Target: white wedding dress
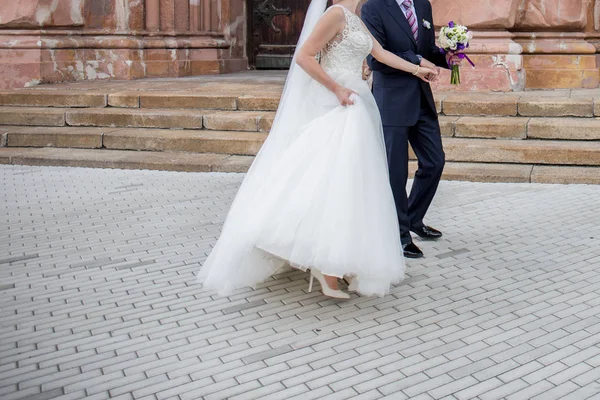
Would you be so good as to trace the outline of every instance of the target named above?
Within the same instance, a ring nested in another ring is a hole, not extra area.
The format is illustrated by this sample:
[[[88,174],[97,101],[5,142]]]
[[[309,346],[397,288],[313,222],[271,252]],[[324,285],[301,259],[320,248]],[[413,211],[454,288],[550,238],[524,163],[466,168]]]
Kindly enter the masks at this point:
[[[321,54],[321,67],[340,84],[358,93],[353,106],[341,106],[335,95],[317,82],[302,75],[305,85],[296,80],[291,89],[289,77],[272,132],[248,174],[231,208],[220,239],[200,271],[199,281],[225,295],[238,287],[253,286],[265,280],[280,267],[287,264],[302,270],[316,268],[326,275],[353,277],[353,287],[359,294],[384,296],[392,285],[404,279],[405,268],[394,201],[389,182],[386,154],[380,115],[368,85],[362,78],[362,62],[371,51],[373,42],[359,18],[340,5],[346,17],[346,29],[325,47]],[[301,71],[290,72],[297,76]]]

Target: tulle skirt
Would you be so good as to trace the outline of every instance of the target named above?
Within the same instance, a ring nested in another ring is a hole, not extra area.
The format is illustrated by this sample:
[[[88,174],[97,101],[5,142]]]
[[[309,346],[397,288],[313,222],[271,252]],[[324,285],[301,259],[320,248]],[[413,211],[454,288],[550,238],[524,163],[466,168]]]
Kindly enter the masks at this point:
[[[242,286],[252,286],[263,281],[282,265],[287,264],[303,270],[315,268],[327,275],[353,277],[355,290],[360,294],[382,296],[388,292],[391,286],[403,280],[405,267],[401,246],[397,217],[389,180],[385,147],[379,111],[367,83],[352,76],[337,76],[338,82],[358,93],[354,106],[341,107],[335,96],[315,82],[309,99],[316,110],[320,110],[309,123],[299,128],[299,135],[277,158],[268,171],[262,171],[263,183],[260,190],[252,196],[252,211],[247,214],[243,228],[237,222],[238,236],[247,246],[237,246],[233,237],[219,243],[201,270],[200,279],[207,286],[225,293]],[[221,245],[230,246],[230,253],[224,248],[219,249]],[[226,223],[223,235],[230,229]]]

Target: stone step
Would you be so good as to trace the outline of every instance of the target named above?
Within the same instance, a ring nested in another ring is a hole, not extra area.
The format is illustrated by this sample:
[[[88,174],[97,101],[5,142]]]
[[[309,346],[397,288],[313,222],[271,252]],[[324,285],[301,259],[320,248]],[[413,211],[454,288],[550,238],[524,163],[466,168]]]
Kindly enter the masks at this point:
[[[531,177],[531,182],[536,183],[565,184],[600,184],[600,168],[596,167],[576,167],[554,166],[533,166]]]
[[[250,156],[234,156],[208,153],[162,152],[131,151],[119,150],[91,149],[26,148],[6,148],[0,148],[0,164],[52,166],[87,167],[95,168],[140,169],[195,172],[246,172],[254,159]]]
[[[0,91],[0,106],[55,107],[84,108],[96,107],[135,108],[168,109],[207,109],[253,111],[276,111],[279,104],[280,93],[254,94],[229,93],[225,91],[213,93],[175,92],[157,92],[153,91],[139,92],[126,92],[106,93],[74,91],[36,90],[27,90]]]
[[[71,126],[108,127],[162,128],[169,129],[201,129],[203,125],[203,112],[194,110],[150,110],[128,109],[119,109],[108,108],[104,109],[95,109],[67,110],[65,114],[66,123]]]
[[[275,116],[275,112],[259,111],[219,111],[211,113],[204,114],[204,128],[211,130],[238,131],[261,132],[269,132]]]
[[[12,125],[35,126],[65,126],[65,113],[70,109],[62,108],[50,108],[28,107],[0,107],[0,125]]]
[[[250,156],[234,156],[206,153],[202,154],[181,152],[160,152],[93,149],[24,148],[5,148],[0,148],[0,164],[54,166],[131,169],[144,169],[193,172],[246,172],[254,158]],[[447,162],[442,179],[483,182],[514,182],[600,184],[600,167],[542,166],[527,164],[516,165],[505,164]],[[417,167],[415,162],[411,162],[410,169],[413,173]]]
[[[439,97],[437,100],[441,107],[441,111],[444,115],[453,116],[513,116],[536,117],[600,117],[600,98],[588,97],[545,97],[540,93],[540,97],[530,94],[520,96],[516,93],[509,95],[491,94],[453,94]]]
[[[12,91],[0,91],[0,106],[20,106],[43,107],[71,107],[76,108],[99,107],[107,107],[107,95],[103,93],[85,92],[70,91],[66,90],[47,91],[25,90],[14,90]]]
[[[240,88],[216,87],[191,88],[186,90],[141,90],[114,92],[107,91],[53,90],[44,87],[0,92],[0,106],[63,107],[83,108],[94,107],[169,109],[239,110],[244,111],[275,111],[279,105],[280,92],[270,87],[264,90],[258,85]],[[504,93],[466,93],[456,94],[436,93],[436,102],[439,113],[452,116],[513,116],[536,117],[600,117],[600,98],[597,92],[573,97],[559,92],[542,92]]]
[[[455,138],[444,138],[443,142],[447,160],[457,162],[505,163],[516,164],[530,164],[588,166],[600,166],[600,142],[562,141],[527,140],[498,140]]]
[[[140,108],[163,109],[208,109],[237,110],[237,97],[224,94],[216,94],[212,95],[202,94],[178,93],[157,93],[147,92],[149,93],[137,94]]]
[[[93,108],[82,109],[62,108],[18,107],[0,107],[0,125],[25,126],[56,126],[101,127],[153,128],[168,129],[203,129],[226,131],[269,132],[276,113],[268,111],[229,111],[207,110],[162,109]]]
[[[11,147],[58,147],[81,148],[104,148],[118,150],[166,151],[252,155],[256,154],[268,134],[260,132],[238,131],[153,129],[94,127],[43,127],[5,126],[0,128],[4,145]],[[444,136],[444,146],[448,161],[468,162],[561,165],[581,165],[600,166],[600,141],[550,140],[513,140],[501,139],[493,140],[469,137],[452,137]],[[461,125],[457,123],[456,134],[460,133]],[[549,129],[546,137],[551,136],[553,132]]]
[[[467,117],[440,117],[440,120],[451,120],[451,124],[454,129],[452,133],[454,137],[467,138],[507,139],[526,139],[530,118],[514,117]]]
[[[125,127],[136,128],[188,129],[204,129],[224,131],[224,130],[258,132],[266,132],[270,129],[275,113],[269,112],[235,111],[190,110],[124,109],[108,108],[102,109],[68,110],[65,114],[66,123],[71,126]]]
[[[555,139],[578,140],[600,140],[600,118],[589,119],[579,118],[532,118],[528,124],[527,131],[527,137],[535,139]]]
[[[142,93],[136,92],[120,92],[108,94],[108,106],[119,108],[140,108],[163,109],[201,109],[224,110],[257,111],[276,111],[279,103],[279,95],[275,94],[269,96],[265,95],[252,95],[221,92],[216,94],[180,92],[146,92]]]
[[[518,104],[518,115],[522,116],[539,117],[592,117],[595,115],[594,106],[595,100],[590,98],[548,98],[541,97],[537,98],[520,98]]]
[[[460,117],[454,116],[439,116],[443,136],[451,136],[459,138],[513,139],[541,139],[564,140],[600,140],[600,119],[589,118],[544,118],[512,117],[480,117],[466,116]]]
[[[103,134],[103,144],[106,149],[121,150],[156,151],[176,151],[194,153],[209,153],[233,155],[249,155],[253,156],[257,154],[268,134],[257,132],[216,131],[202,130],[160,130],[120,129]]]
[[[74,128],[65,126],[61,127],[29,126],[1,126],[0,133],[2,137],[2,145],[9,147],[48,147],[71,148],[86,148],[91,149],[103,147],[103,135],[111,131],[115,130],[115,128],[96,128],[98,127]]]
[[[159,109],[208,109],[229,110],[252,111],[276,111],[279,104],[280,97],[278,93],[271,94],[259,95],[245,94],[241,95],[234,93],[223,92],[218,94],[159,92],[147,92],[143,93],[133,92],[127,92],[125,93],[116,93],[108,95],[108,105],[114,107],[133,107]]]
[[[151,128],[168,129],[202,129],[228,131],[269,132],[276,113],[269,111],[239,111],[167,109],[88,108],[84,109],[29,107],[0,107],[0,125],[27,126],[58,126],[101,127]],[[600,118],[554,117],[544,117],[452,116],[441,115],[440,120],[443,135],[464,138],[513,139],[593,140],[600,140]]]
[[[89,127],[40,127],[8,126],[0,128],[0,132],[4,137],[3,143],[9,147],[49,147],[72,148],[103,148],[117,150],[174,151],[180,151],[196,153],[211,153],[241,155],[256,155],[267,135],[266,133],[225,131],[193,130],[151,129]]]
[[[446,96],[442,95],[436,99],[436,103],[438,112],[445,115],[468,115],[475,116],[479,115],[506,116],[546,117],[600,117],[600,99],[588,98],[568,98],[544,97],[538,98],[530,95],[521,97],[510,95],[467,95],[452,95]],[[244,95],[240,96],[221,94],[223,95],[151,93],[141,94],[137,93],[126,96],[129,102],[142,108],[207,109],[240,110],[251,111],[276,111],[279,104],[279,94],[255,95]],[[121,106],[122,102],[115,100],[124,94],[117,94],[108,95],[108,104],[112,106]]]

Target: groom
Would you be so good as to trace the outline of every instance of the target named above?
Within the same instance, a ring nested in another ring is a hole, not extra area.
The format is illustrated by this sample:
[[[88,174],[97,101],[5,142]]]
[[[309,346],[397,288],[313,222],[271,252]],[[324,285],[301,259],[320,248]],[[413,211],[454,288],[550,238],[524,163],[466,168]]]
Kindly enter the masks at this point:
[[[424,224],[423,219],[435,195],[445,163],[445,159],[435,103],[430,85],[413,75],[388,67],[369,55],[368,64],[373,73],[373,93],[381,113],[388,158],[391,185],[398,215],[403,250],[406,257],[417,258],[423,257],[423,252],[412,242],[411,231],[424,239],[439,239],[443,233]],[[368,0],[361,10],[362,19],[370,31],[385,49],[416,65],[434,68],[438,67],[448,68],[448,61],[455,61],[456,57],[443,54],[435,44],[435,34],[432,17],[432,9],[429,0]],[[410,194],[407,199],[406,187],[408,176],[408,147],[409,141],[418,159],[418,167]]]

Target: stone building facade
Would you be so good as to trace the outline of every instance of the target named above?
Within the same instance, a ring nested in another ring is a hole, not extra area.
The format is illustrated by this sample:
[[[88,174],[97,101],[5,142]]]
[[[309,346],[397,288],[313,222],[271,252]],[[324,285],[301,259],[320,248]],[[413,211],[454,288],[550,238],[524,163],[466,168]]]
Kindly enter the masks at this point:
[[[39,83],[99,79],[134,79],[148,77],[173,77],[232,72],[254,67],[286,68],[309,0],[6,0],[0,11],[0,88],[24,87]],[[464,68],[462,90],[518,91],[525,89],[554,88],[595,88],[599,87],[600,49],[600,0],[432,0],[436,25],[444,24],[451,19],[469,26],[477,33],[471,51],[477,69]],[[452,89],[443,80],[438,89]]]
[[[468,86],[472,88],[508,91],[512,90],[558,88],[597,88],[599,84],[600,52],[600,0],[431,0],[437,22],[446,21],[451,17],[477,31],[475,44],[472,49],[478,68],[468,74]]]
[[[133,79],[149,77],[171,77],[221,73],[248,69],[248,64],[245,52],[246,22],[246,5],[243,0],[6,0],[7,6],[0,7],[0,88],[20,87],[42,82],[55,82],[91,79]]]

